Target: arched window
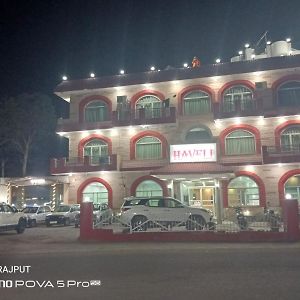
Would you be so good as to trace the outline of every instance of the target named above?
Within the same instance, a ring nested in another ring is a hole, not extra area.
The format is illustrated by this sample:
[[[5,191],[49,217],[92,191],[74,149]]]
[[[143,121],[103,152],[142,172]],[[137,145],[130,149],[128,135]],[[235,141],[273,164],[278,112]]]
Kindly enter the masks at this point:
[[[259,206],[260,202],[259,195],[259,188],[257,184],[254,180],[249,177],[245,176],[240,176],[231,180],[228,186],[228,204],[230,207],[243,206]]]
[[[140,139],[136,142],[136,158],[139,159],[158,159],[162,158],[162,147],[161,142],[158,138],[149,136],[147,136]]]
[[[284,188],[286,190],[284,191],[285,195],[289,194],[292,199],[298,199],[299,205],[300,203],[300,175],[296,175],[291,177],[286,181]]]
[[[107,160],[108,156],[108,147],[107,143],[101,140],[97,139],[93,139],[84,146],[84,156],[89,156],[91,164],[98,164]]]
[[[288,128],[284,130],[281,134],[280,141],[281,139],[281,147],[282,151],[293,151],[300,150],[300,125],[296,125]]]
[[[183,99],[183,111],[184,115],[192,115],[203,114],[207,113],[211,111],[211,101],[210,96],[206,93],[202,91],[194,91],[185,95]]]
[[[225,141],[225,154],[228,155],[238,155],[251,154],[255,154],[256,149],[255,148],[255,138],[253,134],[247,131],[243,130],[235,130],[226,136]]]
[[[142,197],[159,196],[163,196],[163,192],[162,188],[159,184],[152,180],[146,180],[142,182],[137,186],[136,191],[135,193],[136,197]]]
[[[106,102],[100,100],[96,100],[89,103],[85,106],[84,115],[86,123],[87,122],[99,122],[108,120],[108,108]]]
[[[161,116],[161,110],[162,104],[159,98],[155,96],[151,95],[145,95],[137,100],[136,105],[137,114],[139,114],[139,109],[143,108],[144,110],[145,108],[145,117],[149,119],[154,118],[160,118]]]
[[[192,143],[201,142],[206,142],[210,140],[211,140],[211,133],[209,130],[209,129],[202,127],[196,127],[198,128],[194,128],[188,131],[185,138],[186,142]]]
[[[100,204],[104,203],[108,204],[108,192],[106,187],[102,184],[98,182],[92,182],[85,187],[82,193],[83,198],[82,196],[83,201],[90,201],[94,203],[95,204]]]
[[[236,106],[240,106],[241,111],[243,111],[253,109],[253,93],[250,89],[245,86],[241,85],[237,85],[239,86],[234,86],[228,89],[224,92],[223,101],[223,111],[226,112],[232,112],[236,111]]]
[[[300,106],[300,82],[296,81],[291,81],[281,85],[278,90],[278,95],[277,99],[278,103],[278,106],[284,107],[289,106]]]

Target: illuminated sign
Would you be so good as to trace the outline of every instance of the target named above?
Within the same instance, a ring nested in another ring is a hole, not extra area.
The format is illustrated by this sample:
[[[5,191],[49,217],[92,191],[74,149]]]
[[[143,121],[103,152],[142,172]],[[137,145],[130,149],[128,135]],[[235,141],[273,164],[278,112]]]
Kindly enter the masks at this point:
[[[207,143],[205,144],[194,144],[174,145],[170,145],[170,162],[172,163],[183,162],[215,162],[216,160],[216,144],[214,143]]]

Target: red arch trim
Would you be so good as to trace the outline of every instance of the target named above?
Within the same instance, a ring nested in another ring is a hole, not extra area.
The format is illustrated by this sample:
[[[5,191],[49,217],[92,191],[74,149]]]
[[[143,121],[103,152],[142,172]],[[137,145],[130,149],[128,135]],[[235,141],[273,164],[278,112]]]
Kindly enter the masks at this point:
[[[87,104],[91,102],[96,100],[100,100],[106,103],[108,107],[109,112],[111,115],[112,108],[112,104],[109,98],[106,97],[101,95],[91,95],[93,96],[89,96],[82,99],[79,104],[79,122],[84,122],[84,110]]]
[[[280,124],[277,128],[276,126],[275,133],[275,145],[279,150],[280,146],[280,137],[282,132],[289,126],[296,125],[300,125],[300,120],[290,120]]]
[[[239,171],[235,173],[236,177],[242,176],[246,176],[254,180],[258,186],[259,190],[260,203],[260,207],[266,207],[266,197],[265,186],[263,181],[259,176],[254,173],[247,171]],[[228,207],[228,187],[229,183],[235,178],[233,178],[229,181],[225,183],[227,184],[223,184],[223,203],[224,207]]]
[[[108,145],[108,152],[110,156],[112,153],[112,143],[110,139],[104,136],[97,134],[92,134],[84,138],[79,142],[78,147],[78,157],[83,157],[83,155],[84,151],[83,151],[85,144],[86,144],[90,141],[94,139],[98,139],[103,141],[107,143]]]
[[[229,127],[222,131],[219,136],[220,146],[220,150],[222,155],[226,155],[225,152],[225,139],[228,134],[236,130],[242,129],[240,130],[246,130],[252,133],[255,137],[256,149],[256,153],[259,154],[261,153],[261,142],[260,133],[258,129],[257,128],[250,125],[244,124],[238,124]]]
[[[150,175],[145,175],[135,180],[131,186],[130,193],[131,191],[131,195],[135,195],[137,187],[140,183],[146,180],[151,180],[157,183],[161,186],[163,192],[163,196],[168,196],[168,190],[166,185],[165,182],[157,178]]]
[[[215,102],[215,94],[213,90],[209,87],[204,85],[192,85],[194,86],[190,86],[183,89],[178,93],[178,99],[179,103],[178,104],[179,114],[183,115],[183,98],[189,93],[193,91],[202,91],[206,93],[210,96],[211,100],[211,104]]]
[[[167,141],[165,137],[161,134],[157,132],[148,130],[139,133],[130,139],[130,159],[132,159],[132,160],[136,158],[135,147],[137,141],[141,138],[146,136],[150,136],[158,138],[161,142],[162,148],[162,158],[166,158],[167,156]]]
[[[222,102],[224,92],[229,88],[237,85],[241,85],[245,86],[250,89],[254,94],[255,88],[255,84],[250,81],[246,80],[235,80],[227,83],[222,86],[218,93],[218,101],[221,102]]]
[[[96,177],[92,177],[83,182],[79,187],[77,191],[77,203],[79,204],[83,201],[82,196],[83,191],[85,187],[94,182],[98,182],[104,185],[106,188],[108,192],[108,203],[109,207],[113,208],[113,200],[112,202],[113,196],[113,192],[111,187],[106,181],[101,178]]]
[[[278,182],[278,186],[279,202],[281,206],[283,206],[283,202],[285,198],[284,191],[284,186],[287,180],[291,177],[295,175],[300,175],[300,169],[294,169],[296,170],[291,170],[282,175]]]
[[[143,90],[135,94],[131,97],[131,108],[134,109],[135,109],[135,105],[138,100],[142,97],[148,95],[152,95],[158,97],[161,101],[165,99],[165,96],[161,93],[157,91],[153,90],[151,90],[145,89],[147,90]]]

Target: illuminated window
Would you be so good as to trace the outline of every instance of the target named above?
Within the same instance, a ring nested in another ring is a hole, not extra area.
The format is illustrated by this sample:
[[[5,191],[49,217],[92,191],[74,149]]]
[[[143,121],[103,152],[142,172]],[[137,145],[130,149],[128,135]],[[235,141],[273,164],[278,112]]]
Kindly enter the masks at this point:
[[[228,188],[228,204],[230,207],[245,206],[259,206],[259,190],[258,186],[255,181],[250,178],[246,176],[240,176],[235,178],[229,183]]]
[[[245,111],[254,109],[253,94],[251,90],[244,86],[240,85],[238,86],[234,86],[228,89],[224,92],[223,101],[223,111],[226,112],[234,112],[238,106],[240,107],[241,111]]]
[[[297,199],[300,205],[300,175],[295,175],[297,176],[293,176],[288,179],[285,184],[285,195],[288,194],[290,194],[292,199]]]
[[[136,158],[139,159],[158,159],[162,158],[162,148],[161,141],[157,138],[149,136],[139,139],[136,143]]]
[[[300,104],[300,82],[296,81],[293,81],[282,84],[279,88],[278,91],[278,106],[284,107],[289,106],[299,106]]]
[[[281,133],[281,147],[282,151],[299,151],[300,149],[300,125],[295,125],[297,126],[293,126],[286,129]]]
[[[147,119],[156,118],[160,118],[161,116],[161,110],[162,104],[159,98],[155,96],[151,95],[147,95],[142,97],[136,102],[136,111],[137,117],[139,117],[140,111],[141,108],[145,110],[145,118]]]
[[[86,186],[83,191],[83,198],[82,196],[83,201],[89,201],[94,203],[95,204],[100,204],[104,203],[108,204],[108,192],[106,187],[101,183],[97,182],[93,182]]]
[[[93,101],[86,105],[85,110],[85,121],[88,122],[99,122],[108,120],[108,109],[107,105],[104,101],[98,100],[97,101]]]
[[[184,96],[183,101],[183,111],[184,115],[192,115],[203,114],[207,113],[211,111],[210,102],[211,104],[210,97],[207,93],[200,91],[194,91]]]
[[[238,155],[251,154],[255,154],[255,138],[253,134],[247,131],[243,130],[236,130],[227,135],[225,139],[225,154],[228,155]]]
[[[138,185],[136,189],[136,197],[142,197],[159,196],[163,196],[163,193],[162,188],[159,184],[152,180],[145,180]]]
[[[95,139],[85,144],[84,149],[84,156],[89,156],[91,164],[99,164],[102,162],[106,162],[104,161],[108,159],[108,147],[107,143],[103,141],[98,139]]]

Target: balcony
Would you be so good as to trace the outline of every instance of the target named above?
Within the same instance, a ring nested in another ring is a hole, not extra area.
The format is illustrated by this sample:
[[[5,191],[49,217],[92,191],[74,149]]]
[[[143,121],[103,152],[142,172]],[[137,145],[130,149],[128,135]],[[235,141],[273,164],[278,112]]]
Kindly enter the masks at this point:
[[[149,159],[145,160],[123,160],[121,164],[121,170],[124,171],[144,170],[152,170],[160,168],[168,164],[170,160],[166,159],[155,159],[147,160]]]
[[[67,132],[89,130],[100,129],[104,129],[121,126],[140,125],[158,124],[171,123],[176,123],[176,107],[168,107],[166,108],[158,108],[148,109],[142,108],[134,110],[121,110],[113,111],[111,116],[108,120],[100,122],[84,122],[75,121],[71,119],[58,119],[57,130],[59,132]]]
[[[229,118],[234,117],[238,117],[253,116],[262,115],[262,104],[261,99],[251,99],[251,100],[243,102],[239,100],[225,104],[215,103],[213,108],[214,110],[214,118],[217,119]]]
[[[63,158],[57,159],[55,158],[51,160],[50,165],[50,170],[51,174],[60,174],[75,173],[86,172],[109,171],[118,170],[117,158],[117,154],[101,157],[89,157],[91,156],[77,157]]]
[[[223,165],[234,165],[257,164],[261,164],[262,162],[262,155],[260,154],[253,154],[249,155],[243,154],[245,155],[224,155],[219,158],[218,162]]]
[[[300,146],[277,147],[275,146],[262,146],[263,159],[263,163],[287,163],[300,162]]]

